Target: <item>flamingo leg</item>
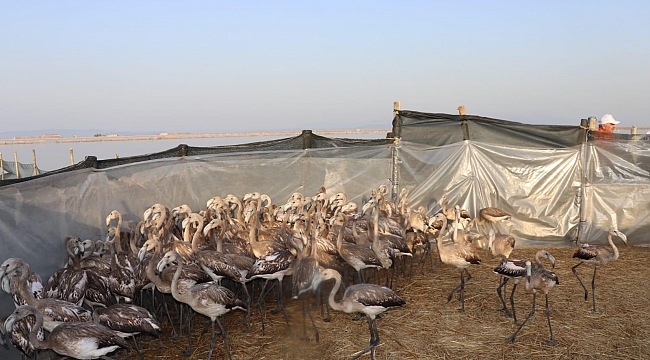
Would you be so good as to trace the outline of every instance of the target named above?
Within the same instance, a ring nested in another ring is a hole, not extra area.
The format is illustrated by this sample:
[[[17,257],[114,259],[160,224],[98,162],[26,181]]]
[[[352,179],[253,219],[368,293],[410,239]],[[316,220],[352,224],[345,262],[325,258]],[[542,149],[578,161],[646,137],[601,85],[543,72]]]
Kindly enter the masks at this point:
[[[594,266],[594,271],[592,279],[592,297],[593,307],[592,312],[595,313],[597,312],[596,308],[595,289],[596,286],[595,281],[597,266]]]
[[[189,315],[187,318],[187,323],[188,343],[188,348],[184,353],[183,351],[182,356],[188,357],[192,355],[193,353],[192,345],[191,332],[191,318]]]
[[[555,346],[556,342],[553,336],[553,334],[550,319],[550,311],[548,299],[548,294],[544,294],[546,295],[546,309],[545,313],[547,318],[548,324],[549,325],[550,339],[546,340],[545,343],[549,345]]]
[[[360,351],[353,354],[351,360],[357,359],[362,355],[368,352],[371,352],[371,359],[374,359],[374,349],[379,343],[379,336],[376,325],[376,320],[371,318],[366,315],[367,317],[370,333],[371,338],[370,339],[370,343],[367,347]]]
[[[258,309],[259,307],[261,321],[262,323],[262,335],[265,335],[265,320],[264,299],[266,295],[265,291],[267,287],[268,281],[268,279],[266,279],[259,296],[257,303]]]
[[[210,347],[209,351],[208,360],[210,360],[213,353],[214,347],[216,341],[215,332],[215,321],[211,321],[211,338]]]
[[[468,271],[466,269],[462,269],[461,272],[461,284],[460,286],[459,295],[461,303],[461,310],[463,313],[465,309],[464,306],[464,292],[465,282],[464,273]],[[469,279],[471,276],[467,277],[469,281]],[[468,274],[469,275],[469,271]]]
[[[503,307],[501,310],[502,311],[507,315],[505,316],[511,317],[512,315],[508,309],[504,298],[501,289],[505,286],[509,279],[510,278],[504,277],[502,276],[500,279],[500,283],[496,290],[499,297],[502,303]]]
[[[519,281],[515,280],[511,293],[510,297],[510,301],[512,310],[512,315],[514,320],[514,324],[516,325],[520,325],[517,322],[516,313],[514,303],[514,294]]]
[[[581,262],[571,268],[573,273],[579,281],[585,292],[584,299],[587,300],[588,296],[588,291],[584,284],[578,275],[576,269],[579,266],[583,264],[583,262]]]
[[[218,317],[215,319],[221,331],[221,333],[224,343],[228,357],[228,359],[232,360],[229,344],[227,338],[227,333],[225,329],[221,323]]]
[[[516,337],[519,332],[527,322],[534,314],[535,313],[536,297],[536,293],[533,293],[533,304],[531,312],[529,314],[523,322],[519,326],[516,332],[506,339],[508,342],[512,343],[515,341]]]
[[[248,291],[246,284],[242,282],[241,284],[243,288],[244,292],[246,296],[246,302],[245,300],[247,313],[246,315],[247,327],[243,332],[247,333],[250,332],[252,327],[251,322],[251,315],[250,311],[251,303],[251,297]]]

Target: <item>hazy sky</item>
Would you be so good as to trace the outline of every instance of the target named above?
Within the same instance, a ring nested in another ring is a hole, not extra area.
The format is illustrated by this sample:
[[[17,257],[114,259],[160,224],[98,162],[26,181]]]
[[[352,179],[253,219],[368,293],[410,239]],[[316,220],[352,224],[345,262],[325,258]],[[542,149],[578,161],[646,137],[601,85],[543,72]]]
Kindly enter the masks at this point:
[[[625,125],[650,126],[650,1],[564,1],[103,1],[7,1],[0,4],[0,131],[55,129],[122,129],[126,131],[208,132],[289,129],[391,128],[393,100],[401,100],[403,109],[456,114],[460,104],[471,114],[534,124],[578,125],[581,118],[611,113]]]

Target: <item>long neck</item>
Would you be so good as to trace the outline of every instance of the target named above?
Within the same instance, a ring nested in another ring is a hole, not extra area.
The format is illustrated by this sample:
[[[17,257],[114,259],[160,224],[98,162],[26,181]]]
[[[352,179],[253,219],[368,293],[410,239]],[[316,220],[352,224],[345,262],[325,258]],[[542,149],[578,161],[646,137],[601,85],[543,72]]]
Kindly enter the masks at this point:
[[[177,268],[174,274],[171,285],[171,289],[172,295],[175,299],[179,301],[184,302],[185,296],[183,296],[187,294],[181,294],[178,289],[178,280],[180,276],[182,270],[183,264],[183,260],[182,260],[179,255],[177,262],[178,263]]]
[[[122,222],[122,218],[121,214],[118,214],[118,220],[115,231],[116,232],[115,237],[116,249],[119,255],[123,252],[121,241],[121,236]]]
[[[543,269],[545,268],[540,258],[542,254],[542,252],[540,251],[538,251],[535,256],[536,263],[538,268],[542,268]]]
[[[136,242],[136,237],[133,233],[130,239],[129,243],[131,251],[133,254],[137,254],[139,250],[137,247]]]
[[[251,216],[250,223],[249,237],[249,241],[251,245],[258,243],[258,232],[259,230],[258,225],[259,227],[258,212],[256,211],[255,210]]]
[[[372,243],[375,247],[376,246],[378,245],[379,237],[379,206],[377,201],[377,204],[374,210],[375,212],[373,216],[373,220]]]
[[[531,282],[532,272],[530,261],[529,263],[527,260],[526,265],[526,281],[525,286],[526,290],[530,291],[532,288],[533,287]]]
[[[18,281],[18,290],[21,297],[23,298],[27,305],[34,306],[36,305],[37,301],[35,298],[33,292],[29,288],[28,282],[29,272],[26,268],[23,268],[17,276],[10,279]]]
[[[442,248],[442,245],[443,231],[447,230],[446,229],[446,218],[443,217],[443,225],[439,231],[438,236],[436,243],[439,253]]]
[[[198,224],[194,234],[192,238],[192,251],[198,251],[198,245],[200,237],[201,237],[204,225],[204,222],[202,218],[198,218]]]
[[[341,285],[341,275],[337,272],[333,271],[330,278],[332,278],[335,280],[335,284],[331,291],[329,295],[328,302],[331,308],[338,311],[344,311],[344,306],[340,304],[335,301],[335,295],[338,291]]]
[[[614,244],[612,235],[610,232],[608,235],[608,241],[610,245],[613,249],[614,253],[612,260],[613,261],[617,260],[619,256],[619,251],[615,244]]]
[[[36,319],[35,323],[31,330],[29,334],[30,343],[35,347],[33,348],[41,349],[45,349],[50,348],[48,340],[43,341],[39,340],[37,336],[38,330],[42,328],[44,320],[42,314],[37,310],[32,312]]]
[[[164,285],[163,284],[163,283],[158,275],[156,275],[155,271],[155,267],[157,262],[156,258],[158,258],[154,255],[149,259],[149,263],[147,264],[146,271],[147,278],[155,285],[159,287]]]

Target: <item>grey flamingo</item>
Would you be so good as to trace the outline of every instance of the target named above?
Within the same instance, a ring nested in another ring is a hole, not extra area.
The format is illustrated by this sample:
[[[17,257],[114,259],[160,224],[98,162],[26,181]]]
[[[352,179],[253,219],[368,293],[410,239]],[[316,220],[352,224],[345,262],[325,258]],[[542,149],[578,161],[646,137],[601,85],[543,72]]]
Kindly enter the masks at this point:
[[[535,313],[537,291],[545,293],[546,305],[546,310],[545,312],[549,326],[550,338],[544,342],[549,345],[556,345],[555,338],[554,340],[550,319],[550,311],[548,299],[548,293],[554,286],[559,284],[559,280],[556,274],[551,270],[540,268],[532,268],[530,261],[526,261],[525,265],[526,269],[526,280],[525,287],[527,292],[532,292],[533,294],[532,310],[526,318],[518,328],[516,332],[506,339],[509,342],[514,342],[518,333],[527,322]]]
[[[211,358],[216,340],[215,333],[215,322],[219,325],[226,350],[229,359],[231,359],[230,349],[227,339],[227,333],[220,321],[219,317],[229,312],[234,309],[246,310],[246,304],[237,298],[235,294],[230,290],[214,282],[203,283],[195,285],[190,288],[184,293],[180,293],[178,289],[178,282],[183,266],[183,261],[181,256],[174,251],[168,251],[158,263],[157,267],[158,271],[162,271],[167,265],[173,262],[177,262],[177,267],[171,285],[171,291],[174,298],[178,301],[187,304],[195,311],[210,318],[212,325],[212,331],[211,344],[208,359],[212,359]],[[188,353],[192,353],[191,344],[191,332],[188,328],[188,340],[189,346]]]
[[[328,303],[332,309],[348,313],[365,313],[368,322],[370,333],[370,344],[362,350],[354,354],[351,359],[355,359],[368,352],[370,352],[371,359],[374,359],[374,349],[379,344],[380,340],[376,322],[376,316],[392,307],[401,306],[407,303],[394,292],[387,287],[374,284],[357,284],[349,286],[346,288],[343,296],[339,302],[335,301],[335,294],[338,292],[341,285],[341,275],[336,270],[330,269],[324,269],[321,274],[323,281],[331,279],[335,279],[335,284],[329,295]]]
[[[89,322],[77,322],[63,323],[52,329],[47,339],[43,340],[38,339],[37,334],[37,330],[43,326],[44,319],[40,311],[33,307],[28,305],[24,305],[17,308],[9,317],[5,322],[5,328],[9,328],[17,321],[32,315],[36,317],[36,322],[29,335],[30,343],[37,349],[51,349],[57,353],[66,356],[77,359],[96,359],[104,356],[120,347],[129,348],[127,343],[113,331],[102,325]]]
[[[585,294],[584,296],[586,301],[588,297],[588,291],[577,273],[576,268],[583,264],[594,265],[594,271],[592,279],[592,299],[593,305],[592,312],[597,312],[596,308],[595,293],[595,277],[598,266],[602,266],[617,260],[619,257],[619,252],[613,241],[613,237],[614,235],[620,238],[627,245],[627,239],[626,235],[616,229],[611,229],[608,233],[607,239],[612,249],[603,246],[584,244],[576,251],[572,258],[581,258],[581,262],[572,267],[572,271],[579,281],[584,290]]]
[[[503,310],[508,317],[512,316],[516,325],[518,325],[516,315],[514,303],[514,294],[519,281],[526,276],[525,264],[527,260],[517,259],[512,259],[504,258],[500,264],[492,272],[501,276],[500,283],[496,290],[503,305]],[[501,289],[505,286],[509,279],[513,279],[514,284],[510,296],[510,302],[512,309],[512,314],[508,311]],[[543,257],[549,260],[554,268],[555,264],[555,259],[547,250],[539,250],[535,256],[536,263],[538,268],[544,268],[541,259]]]

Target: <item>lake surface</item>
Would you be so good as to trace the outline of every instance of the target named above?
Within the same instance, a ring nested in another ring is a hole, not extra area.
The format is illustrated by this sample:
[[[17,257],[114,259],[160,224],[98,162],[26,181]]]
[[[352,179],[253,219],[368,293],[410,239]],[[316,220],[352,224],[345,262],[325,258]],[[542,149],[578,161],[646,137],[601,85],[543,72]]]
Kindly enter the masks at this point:
[[[98,160],[115,158],[116,154],[120,157],[124,157],[154,153],[174,148],[181,144],[204,147],[232,145],[266,141],[278,139],[287,138],[287,136],[254,136],[250,137],[189,138],[162,140],[114,141],[83,142],[67,143],[57,143],[50,141],[44,143],[9,145],[0,145],[0,152],[4,161],[14,161],[14,151],[16,151],[18,162],[25,164],[33,164],[32,150],[35,150],[38,168],[45,172],[71,166],[70,155],[70,149],[73,149],[74,162],[78,163],[84,160],[86,156],[96,156]],[[357,139],[380,139],[386,137],[379,134],[357,134],[353,133],[335,137]]]

